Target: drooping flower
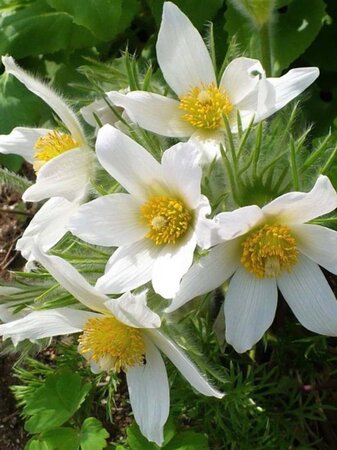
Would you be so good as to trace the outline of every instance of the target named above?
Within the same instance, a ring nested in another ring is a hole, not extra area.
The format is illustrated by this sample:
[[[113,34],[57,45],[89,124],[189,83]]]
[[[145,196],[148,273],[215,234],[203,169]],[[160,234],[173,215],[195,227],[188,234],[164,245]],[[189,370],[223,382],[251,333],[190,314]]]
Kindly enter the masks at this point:
[[[36,215],[18,243],[17,248],[29,262],[33,259],[31,251],[34,237],[39,234],[44,250],[48,250],[60,240],[67,231],[67,225],[70,214],[86,199],[90,186],[90,178],[93,172],[94,160],[94,155],[88,144],[82,127],[75,114],[62,98],[49,87],[30,75],[17,65],[12,58],[5,56],[2,60],[7,73],[13,75],[31,91],[47,103],[61,120],[66,130],[54,130],[42,128],[28,128],[20,127],[14,128],[10,134],[0,136],[0,153],[20,155],[34,166],[37,176],[36,182],[23,193],[22,200],[34,202],[51,198]]]
[[[165,80],[179,99],[174,99],[153,93],[140,91],[133,91],[125,95],[114,92],[108,95],[113,103],[124,108],[131,119],[145,129],[164,136],[183,138],[191,137],[201,143],[206,142],[205,150],[214,155],[215,143],[221,140],[224,127],[223,115],[227,116],[235,132],[237,115],[239,111],[244,128],[252,121],[261,121],[283,107],[311,84],[319,75],[319,69],[314,67],[293,69],[279,78],[267,78],[259,60],[242,57],[235,59],[227,66],[218,85],[212,61],[203,39],[187,17],[172,2],[164,2],[163,15],[157,43],[157,58]]]
[[[276,309],[278,288],[300,323],[310,331],[329,336],[337,336],[337,301],[319,266],[337,275],[337,232],[316,224],[306,223],[316,218],[332,211],[337,207],[337,195],[327,176],[320,176],[311,191],[307,193],[297,192],[286,193],[261,208],[255,205],[240,208],[232,212],[221,213],[204,227],[203,242],[205,247],[212,247],[207,255],[194,265],[183,278],[179,292],[165,312],[172,312],[195,297],[208,292],[220,286],[231,277],[225,300],[225,308],[226,340],[240,353],[250,349],[262,336],[272,323]]]
[[[85,241],[97,245],[119,247],[113,254],[107,264],[105,274],[97,282],[97,286],[105,293],[122,293],[147,283],[151,280],[155,291],[166,298],[171,298],[178,289],[181,278],[191,265],[197,241],[197,230],[200,219],[210,212],[209,202],[201,193],[200,185],[202,173],[198,163],[200,155],[198,151],[191,143],[177,144],[164,152],[161,163],[157,162],[145,149],[118,130],[106,124],[98,133],[96,145],[97,158],[101,164],[129,193],[117,193],[101,197],[81,206],[70,220],[70,231]]]
[[[169,413],[169,385],[165,365],[160,353],[161,350],[172,362],[191,385],[199,392],[207,396],[222,398],[223,394],[211,386],[194,364],[180,348],[160,331],[160,317],[148,308],[146,302],[146,292],[134,295],[129,292],[116,299],[111,299],[92,286],[67,262],[61,258],[47,255],[35,248],[36,259],[43,264],[59,283],[91,311],[68,308],[61,308],[35,311],[20,319],[0,325],[0,334],[5,339],[10,337],[15,344],[25,339],[38,339],[75,333],[80,333],[78,350],[89,362],[94,373],[112,370],[118,372],[125,371],[131,404],[136,422],[147,439],[161,445],[163,441],[163,428]]]
[[[87,195],[93,166],[93,153],[90,149],[81,125],[75,114],[65,101],[48,86],[32,76],[17,65],[12,57],[6,56],[1,58],[7,73],[13,75],[31,91],[49,105],[60,119],[66,130],[56,130],[41,128],[28,128],[20,127],[14,128],[10,134],[0,136],[0,153],[9,154],[18,154],[34,165],[37,175],[36,183],[27,189],[23,195],[23,200],[34,202],[53,197],[62,197],[70,201],[78,201]]]

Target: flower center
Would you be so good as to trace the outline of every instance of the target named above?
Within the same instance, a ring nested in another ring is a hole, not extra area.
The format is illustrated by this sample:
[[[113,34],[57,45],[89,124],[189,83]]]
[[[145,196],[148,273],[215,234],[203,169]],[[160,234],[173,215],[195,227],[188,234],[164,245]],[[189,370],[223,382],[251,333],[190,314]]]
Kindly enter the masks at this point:
[[[34,159],[36,160],[34,163],[34,168],[36,172],[48,161],[71,149],[78,147],[78,143],[73,139],[71,135],[65,133],[61,133],[57,131],[52,131],[43,136],[38,138],[34,146],[35,151]]]
[[[275,224],[276,225],[265,225],[260,229],[252,233],[243,243],[243,249],[241,257],[241,262],[248,272],[252,273],[259,278],[279,276],[283,271],[291,271],[291,267],[297,263],[298,257],[298,252],[295,238],[291,234],[287,226]]]
[[[112,369],[117,372],[121,370],[125,371],[129,368],[144,363],[145,345],[140,330],[135,328],[130,327],[120,322],[115,317],[106,317],[104,318],[94,318],[90,319],[86,322],[83,330],[83,334],[79,337],[79,350],[81,354],[89,354],[90,358],[106,370]]]
[[[156,245],[169,244],[175,244],[179,238],[183,236],[188,230],[193,218],[191,211],[185,206],[183,202],[174,198],[163,196],[154,196],[141,207],[142,218],[145,219],[146,223],[150,229],[146,236],[154,241]]]
[[[232,111],[233,107],[226,92],[223,89],[216,87],[214,83],[192,88],[187,94],[180,97],[180,103],[179,108],[185,112],[183,118],[193,126],[198,128],[211,129],[216,129],[221,127],[223,123],[223,114],[228,114]]]

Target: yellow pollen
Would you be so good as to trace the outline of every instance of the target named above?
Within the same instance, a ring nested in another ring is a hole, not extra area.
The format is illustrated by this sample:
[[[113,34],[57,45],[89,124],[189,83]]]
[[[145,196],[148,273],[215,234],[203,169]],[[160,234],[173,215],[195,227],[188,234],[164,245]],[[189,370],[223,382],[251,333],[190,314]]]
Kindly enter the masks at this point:
[[[35,151],[34,160],[35,158],[34,167],[35,171],[37,171],[48,161],[71,149],[78,147],[78,143],[73,139],[71,135],[63,133],[56,131],[52,131],[43,136],[38,138],[34,146]]]
[[[121,370],[125,371],[129,368],[144,363],[145,345],[140,330],[135,328],[130,327],[120,322],[115,317],[106,317],[104,318],[94,318],[90,319],[86,322],[83,330],[83,334],[79,337],[79,350],[81,354],[88,354],[88,356],[105,370],[112,369],[117,373]]]
[[[149,232],[147,233],[146,237],[153,240],[156,245],[169,244],[175,244],[179,238],[185,235],[191,224],[193,217],[192,212],[185,206],[183,202],[177,199],[164,196],[154,196],[141,206],[141,214],[146,223],[149,228]]]
[[[192,88],[187,94],[180,97],[180,103],[179,108],[185,112],[182,118],[195,127],[211,130],[220,128],[223,124],[223,114],[227,115],[232,111],[233,107],[225,90],[217,87],[214,83]]]
[[[276,225],[266,225],[251,234],[243,243],[243,249],[241,257],[241,262],[248,272],[253,273],[257,278],[271,277],[275,277],[280,275],[284,271],[290,272],[292,267],[298,262],[298,252],[295,238],[291,235],[290,230],[287,226],[275,224]]]

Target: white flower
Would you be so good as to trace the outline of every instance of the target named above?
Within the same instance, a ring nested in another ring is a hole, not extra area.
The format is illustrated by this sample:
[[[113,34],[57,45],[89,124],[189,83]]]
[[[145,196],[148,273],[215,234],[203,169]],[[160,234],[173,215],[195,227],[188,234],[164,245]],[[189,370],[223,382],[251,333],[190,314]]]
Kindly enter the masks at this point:
[[[218,86],[212,61],[203,39],[187,17],[172,2],[165,2],[162,21],[157,42],[157,58],[165,79],[177,96],[178,100],[148,92],[134,91],[124,95],[110,92],[109,97],[114,104],[124,107],[129,117],[141,127],[161,135],[180,138],[192,137],[198,141],[206,141],[211,147],[210,154],[217,148],[213,142],[220,142],[223,129],[223,113],[227,116],[235,132],[237,112],[239,112],[245,128],[254,118],[255,122],[261,121],[283,107],[311,84],[319,74],[318,68],[313,67],[293,69],[280,78],[266,78],[264,70],[258,60],[241,57],[234,60],[226,67]]]
[[[119,122],[119,118],[114,112],[104,98],[102,98],[95,100],[86,106],[81,108],[80,112],[84,120],[90,125],[95,128],[95,132],[97,133],[100,127],[98,124],[97,118],[102,125],[109,124],[114,126],[119,129],[124,125]],[[124,94],[129,92],[129,88],[117,91]],[[116,107],[117,111],[121,116],[123,112],[123,108]],[[104,94],[107,98],[115,91],[111,91]]]
[[[101,197],[81,206],[70,220],[70,231],[85,241],[97,245],[119,247],[108,261],[105,274],[97,282],[97,286],[105,293],[122,293],[147,283],[151,280],[155,291],[166,298],[171,298],[177,292],[181,278],[192,264],[193,256],[197,241],[197,227],[201,217],[210,213],[209,201],[201,194],[200,184],[202,173],[198,163],[200,155],[197,149],[190,143],[178,144],[165,151],[160,164],[142,147],[127,136],[109,125],[105,125],[98,133],[96,145],[97,158],[101,164],[129,193],[117,193]]]
[[[34,240],[38,237],[40,247],[45,251],[47,251],[57,244],[68,231],[68,223],[71,216],[79,206],[80,203],[76,201],[71,202],[65,198],[59,197],[55,197],[48,200],[39,210],[34,216],[25,230],[22,236],[16,243],[16,250],[20,251],[22,255],[27,261],[26,268],[29,268],[31,263],[34,259],[33,249],[34,245]]]
[[[318,225],[307,223],[313,219],[334,210],[337,206],[337,195],[328,178],[321,175],[309,193],[293,192],[282,195],[262,208],[251,206],[240,208],[232,212],[221,213],[204,227],[203,240],[205,247],[216,245],[198,263],[194,264],[182,280],[181,289],[165,312],[172,312],[193,298],[215,289],[232,276],[225,299],[226,340],[239,352],[243,352],[251,348],[262,336],[274,319],[277,303],[277,287],[301,324],[311,331],[328,336],[337,336],[337,301],[319,266],[337,275],[337,232]]]
[[[93,168],[93,161],[94,155],[88,145],[82,128],[75,114],[62,98],[49,87],[27,73],[15,63],[12,57],[5,56],[1,58],[7,73],[14,76],[32,92],[48,104],[61,120],[67,130],[66,132],[40,128],[26,128],[22,127],[14,128],[10,134],[0,136],[0,153],[9,154],[14,153],[22,156],[29,162],[33,164],[37,172],[37,178],[36,183],[27,189],[23,195],[23,200],[34,202],[53,197],[62,197],[70,201],[83,199],[87,194],[90,182],[90,178]]]
[[[135,295],[126,293],[117,299],[112,299],[102,294],[88,283],[69,263],[59,257],[46,255],[36,248],[35,252],[37,260],[42,263],[59,283],[91,311],[67,308],[50,309],[33,312],[21,319],[0,325],[0,334],[5,339],[10,337],[15,344],[25,339],[36,339],[81,332],[79,339],[79,351],[90,363],[92,369],[95,373],[104,370],[125,370],[131,404],[136,422],[147,439],[161,445],[163,441],[163,428],[169,413],[169,384],[165,366],[160,351],[166,355],[191,385],[199,392],[207,396],[222,398],[223,394],[212,387],[200,373],[197,368],[172,340],[166,337],[160,330],[160,317],[146,306],[146,292]]]

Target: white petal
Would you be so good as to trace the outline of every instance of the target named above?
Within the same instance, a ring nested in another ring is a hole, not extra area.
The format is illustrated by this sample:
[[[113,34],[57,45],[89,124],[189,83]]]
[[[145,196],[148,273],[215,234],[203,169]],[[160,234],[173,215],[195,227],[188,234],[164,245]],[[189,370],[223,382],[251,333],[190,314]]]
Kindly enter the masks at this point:
[[[296,225],[291,227],[291,231],[296,239],[299,251],[324,268],[337,275],[337,232],[333,230],[317,225],[311,224],[304,224],[302,225]]]
[[[2,56],[2,62],[5,66],[6,72],[14,76],[32,92],[39,97],[50,106],[63,122],[75,140],[81,145],[85,143],[84,133],[80,124],[75,114],[72,110],[66,103],[62,97],[57,94],[48,86],[29,74],[16,64],[12,57],[6,56]]]
[[[230,100],[233,105],[236,105],[243,101],[247,96],[252,94],[252,92],[257,91],[257,89],[261,76],[264,76],[264,72],[263,68],[258,60],[242,57],[233,60],[226,68],[224,72],[219,86],[224,89],[229,96]]]
[[[5,339],[10,337],[15,345],[19,342],[25,339],[38,339],[81,332],[85,323],[90,318],[100,316],[91,312],[84,311],[67,308],[59,308],[57,309],[35,311],[20,319],[1,325],[0,326],[0,334]]]
[[[204,84],[216,83],[216,80],[211,59],[205,44],[197,29],[192,24],[186,15],[182,13],[178,7],[171,2],[164,2],[163,15],[156,46],[158,62],[165,79],[169,85],[178,96],[185,94],[192,88]]]
[[[96,143],[97,156],[100,163],[110,174],[114,178],[131,194],[143,201],[147,199],[149,194],[154,186],[161,182],[163,178],[162,169],[159,163],[155,160],[151,154],[125,134],[109,125],[105,125],[99,130]]]
[[[183,119],[184,112],[180,110],[178,101],[158,94],[140,91],[133,91],[125,95],[118,93],[112,93],[109,97],[113,103],[125,109],[129,118],[141,127],[145,129],[163,136],[182,138],[191,136],[195,129]]]
[[[224,394],[212,387],[204,376],[202,375],[197,367],[177,345],[158,330],[147,331],[147,333],[155,344],[170,360],[195,390],[206,396],[212,396],[218,398],[222,398]]]
[[[112,299],[106,302],[105,305],[113,314],[117,319],[129,326],[137,328],[159,328],[161,324],[161,318],[147,306],[147,290],[135,295],[129,292],[116,299]]]
[[[49,255],[45,254],[37,245],[33,251],[35,257],[38,262],[42,264],[61,286],[65,289],[84,305],[95,311],[103,312],[103,313],[108,311],[104,304],[109,298],[102,294],[95,288],[89,284],[83,276],[69,263],[65,260],[57,256]]]
[[[223,284],[235,271],[239,263],[239,244],[235,241],[231,241],[219,245],[212,248],[206,256],[200,258],[199,262],[194,264],[183,278],[178,293],[173,299],[169,307],[165,309],[166,313],[172,312],[189,301],[196,297],[207,293]]]
[[[332,211],[337,207],[337,194],[328,177],[321,175],[317,180],[312,190],[307,193],[299,192],[293,192],[287,193],[277,198],[262,208],[263,213],[268,216],[276,216],[281,222],[286,223],[301,224]]]
[[[37,141],[40,137],[45,135],[52,130],[41,128],[30,128],[18,127],[13,129],[11,133],[7,135],[0,135],[0,153],[7,154],[16,154],[21,156],[27,161],[32,164],[34,161],[34,157],[35,151],[34,147]]]
[[[319,69],[315,67],[308,67],[304,68],[297,68],[291,70],[279,78],[268,78],[261,80],[261,87],[265,92],[263,95],[265,99],[264,103],[257,113],[257,119],[262,120],[268,117],[283,107],[300,94],[309,86],[314,82],[319,75]]]
[[[151,240],[146,238],[127,246],[119,247],[111,257],[108,262],[105,270],[105,274],[97,280],[96,286],[102,293],[123,293],[136,288],[146,283],[151,280],[154,261],[161,249],[160,247],[155,245]]]
[[[170,396],[169,393],[169,385],[165,365],[159,352],[153,344],[147,339],[145,339],[146,347],[146,365],[130,368],[126,373],[126,377],[128,386],[130,401],[135,419],[143,435],[150,441],[154,442],[161,447],[164,439],[163,432],[163,427],[167,420],[169,413]]]
[[[22,236],[17,242],[16,249],[20,251],[25,259],[30,260],[33,258],[32,251],[35,245],[34,240],[36,237],[43,251],[47,251],[55,245],[67,232],[68,222],[70,217],[78,207],[77,203],[70,202],[63,198],[57,197],[49,200],[45,203],[35,215],[24,232]]]
[[[285,273],[278,278],[278,286],[288,304],[299,321],[302,325],[311,331],[321,334],[331,336],[337,336],[337,301],[327,281],[318,265],[303,255],[301,255],[297,264],[292,269],[290,273]]]
[[[88,188],[91,174],[93,170],[94,159],[94,154],[86,148],[78,148],[68,151],[54,158],[41,167],[37,175],[36,183],[26,190],[22,197],[24,201],[35,202],[51,197],[63,197],[71,201],[82,198],[85,195]]]
[[[226,341],[233,346],[238,353],[242,353],[250,349],[255,343],[259,341],[265,332],[271,325],[275,315],[277,304],[277,287],[275,278],[268,278],[260,279],[246,271],[241,265],[230,282],[225,301],[225,307]]]
[[[195,209],[199,204],[201,196],[201,186],[202,171],[199,163],[201,155],[196,146],[191,143],[178,143],[165,151],[162,157],[162,167],[167,184],[173,191],[177,193],[178,197],[182,198],[190,209]]]
[[[203,167],[218,159],[221,157],[220,148],[220,143],[223,137],[223,133],[217,133],[219,132],[211,133],[205,133],[201,131],[194,132],[188,142],[189,142],[196,146],[201,153],[200,163]]]
[[[255,205],[251,205],[240,208],[230,212],[224,212],[219,214],[215,217],[215,221],[218,225],[219,229],[218,230],[219,237],[226,240],[234,239],[245,234],[251,230],[255,227],[261,222],[263,218],[263,214],[261,208]]]
[[[128,194],[120,193],[100,197],[92,201],[82,205],[71,218],[69,225],[69,229],[74,235],[91,244],[105,246],[117,246],[126,245],[139,240],[143,238],[148,231],[148,227],[141,223],[140,202]]]
[[[105,99],[101,98],[80,109],[80,112],[85,121],[90,125],[95,128],[99,127],[98,126],[95,116],[97,116],[102,124],[109,124],[114,125],[118,118],[111,109],[105,100]],[[113,91],[105,93],[108,98],[111,92],[112,95]]]
[[[177,293],[181,279],[193,262],[193,256],[196,245],[196,236],[193,229],[184,240],[174,245],[166,245],[162,250],[156,259],[153,266],[152,281],[153,287],[155,291],[164,298],[172,298]]]

